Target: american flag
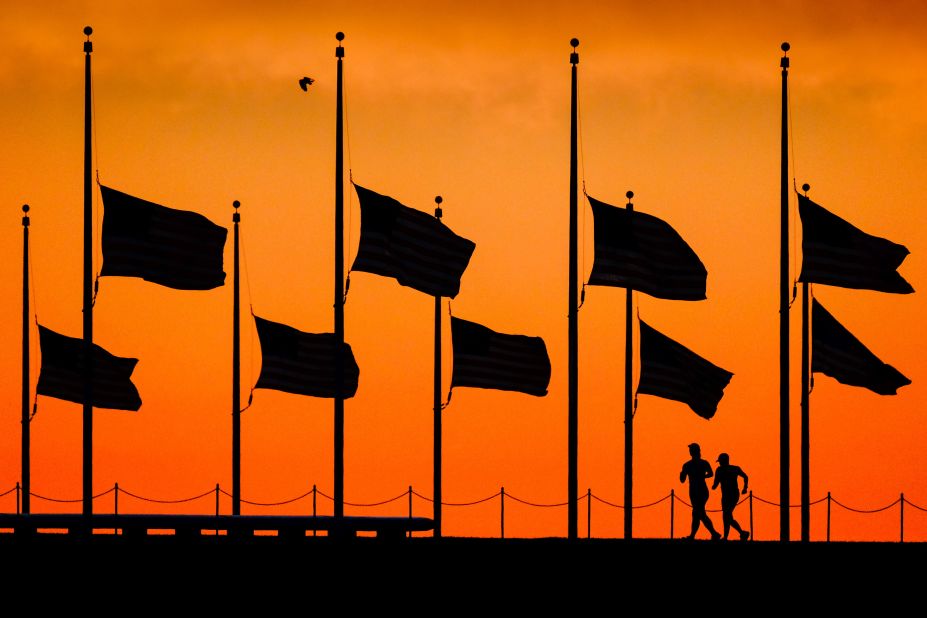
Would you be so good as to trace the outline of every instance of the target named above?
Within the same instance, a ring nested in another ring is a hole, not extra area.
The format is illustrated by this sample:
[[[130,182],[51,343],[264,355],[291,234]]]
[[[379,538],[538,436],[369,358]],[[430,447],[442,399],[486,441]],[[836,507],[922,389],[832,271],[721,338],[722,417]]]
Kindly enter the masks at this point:
[[[701,417],[708,419],[713,418],[726,387],[734,374],[713,364],[679,343],[640,321],[640,345],[641,371],[638,394],[648,394],[685,403]]]
[[[223,252],[227,230],[197,213],[173,209],[140,199],[101,185],[104,208],[101,243],[103,256],[101,276],[136,277],[171,288],[189,290],[207,290],[224,285]]]
[[[263,388],[316,397],[332,398],[337,395],[335,380],[336,352],[336,336],[332,333],[307,333],[282,324],[273,322],[254,316],[261,346],[262,364],[260,375],[255,388]],[[353,397],[358,387],[359,369],[350,346],[345,343],[342,350],[343,382],[343,398]]]
[[[355,185],[361,208],[361,234],[358,251],[352,269],[397,279],[399,283],[430,295],[453,298],[458,294],[462,275],[476,246],[473,242],[456,234],[433,216],[405,206],[394,199]]]
[[[800,281],[857,289],[866,289],[894,293],[913,293],[913,287],[896,271],[910,251],[902,245],[863,232],[848,222],[828,211],[805,196],[798,194],[799,210],[803,231],[802,249],[803,255]]]
[[[65,336],[39,325],[41,356],[41,368],[36,390],[38,394],[81,404],[85,403],[84,360],[84,340]],[[137,389],[130,379],[138,360],[115,356],[96,344],[92,346],[93,356],[92,407],[137,411],[142,403]]]
[[[911,381],[892,366],[883,362],[832,316],[815,298],[812,303],[812,371],[825,374],[844,384],[863,387],[882,395],[895,395],[900,387],[911,384]]]
[[[543,338],[499,333],[477,323],[453,317],[451,321],[453,353],[452,387],[472,387],[516,391],[538,396],[546,395],[551,373],[551,366]]]
[[[664,221],[651,215],[613,206],[587,196],[593,211],[595,255],[589,285],[626,287],[663,299],[696,301],[705,299],[707,272],[697,255],[673,228]]]

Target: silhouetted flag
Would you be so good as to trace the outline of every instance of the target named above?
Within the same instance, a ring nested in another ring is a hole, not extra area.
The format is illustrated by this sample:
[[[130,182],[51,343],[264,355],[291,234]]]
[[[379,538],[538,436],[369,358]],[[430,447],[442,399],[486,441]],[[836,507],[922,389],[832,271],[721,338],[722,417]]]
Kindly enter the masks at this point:
[[[848,288],[873,290],[894,293],[913,293],[913,287],[896,271],[909,253],[907,248],[886,239],[866,234],[848,222],[828,211],[805,196],[799,195],[799,210],[803,231],[802,249],[803,259],[800,280],[804,281]]]
[[[331,398],[335,397],[335,362],[336,338],[334,333],[315,334],[303,332],[291,327],[254,316],[262,352],[262,363],[261,372],[255,388],[262,388],[309,396]],[[350,346],[344,343],[343,356],[343,397],[349,398],[354,396],[358,387],[359,369]]]
[[[594,220],[595,257],[589,281],[590,285],[629,287],[658,298],[677,300],[702,300],[706,298],[706,285],[707,271],[697,255],[673,228],[663,220],[648,214],[615,207],[587,196],[593,211]]]
[[[551,367],[546,347],[542,338],[499,333],[477,323],[453,317],[451,321],[453,353],[453,370],[451,387],[471,387],[515,391],[537,396],[546,396],[551,373]]]
[[[900,387],[912,384],[910,380],[893,367],[883,362],[877,357],[831,315],[816,299],[812,301],[812,371],[825,374],[846,385],[861,386],[881,395],[895,395]]]
[[[360,202],[361,212],[361,234],[358,252],[351,270],[367,272],[397,279],[400,284],[434,296],[455,297],[459,291],[461,277],[468,264],[475,247],[473,242],[457,235],[431,215],[405,206],[393,199],[354,184]]]
[[[40,325],[41,368],[36,389],[37,394],[82,404],[85,402],[84,378],[84,343],[82,339],[66,337]],[[93,350],[92,407],[137,411],[142,404],[138,391],[130,379],[138,359],[115,356],[94,343]]]
[[[103,256],[101,276],[115,276],[136,277],[175,289],[205,290],[224,285],[223,251],[228,231],[196,213],[173,209],[140,199],[101,185],[104,208],[101,243]]]
[[[652,395],[685,403],[698,415],[707,419],[712,418],[733,374],[715,365],[673,340],[640,321],[641,337],[640,347],[641,371],[638,393]]]

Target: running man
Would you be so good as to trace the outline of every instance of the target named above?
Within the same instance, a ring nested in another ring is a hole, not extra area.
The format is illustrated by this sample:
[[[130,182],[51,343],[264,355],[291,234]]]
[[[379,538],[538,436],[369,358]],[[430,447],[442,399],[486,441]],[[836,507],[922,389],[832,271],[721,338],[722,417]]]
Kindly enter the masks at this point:
[[[710,464],[701,458],[700,447],[697,443],[693,443],[688,446],[691,459],[684,464],[680,476],[680,482],[685,482],[688,477],[689,484],[689,495],[692,505],[692,515],[691,534],[685,538],[694,539],[699,527],[702,522],[710,533],[713,540],[718,540],[721,536],[715,529],[705,510],[709,495],[706,479],[713,476]]]
[[[739,501],[741,494],[746,494],[748,490],[748,477],[741,468],[729,463],[729,454],[721,453],[716,461],[720,464],[716,470],[712,489],[716,489],[721,484],[723,524],[724,528],[723,539],[727,540],[731,526],[740,534],[741,540],[747,540],[750,535],[749,531],[744,531],[733,516],[733,512]],[[739,492],[738,477],[743,477],[744,481],[743,489]]]

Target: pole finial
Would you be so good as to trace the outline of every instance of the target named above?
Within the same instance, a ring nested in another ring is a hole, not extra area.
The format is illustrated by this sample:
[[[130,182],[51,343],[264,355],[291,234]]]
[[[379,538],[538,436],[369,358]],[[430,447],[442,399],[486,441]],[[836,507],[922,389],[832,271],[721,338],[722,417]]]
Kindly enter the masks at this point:
[[[443,203],[443,199],[440,195],[435,197],[436,208],[435,209],[435,217],[440,220],[443,215],[443,209],[439,206]]]
[[[443,202],[443,198],[440,195],[435,197],[435,203],[439,205]]]
[[[22,206],[22,210],[24,213],[28,213],[30,209],[30,207],[27,203]]]
[[[807,193],[810,189],[811,188],[810,184],[806,183],[804,183],[801,188],[807,198]]]
[[[233,206],[236,210],[240,208],[241,205],[239,200],[234,200],[233,202]]]
[[[240,220],[240,214],[238,211],[241,205],[239,200],[233,200],[233,208],[236,210],[233,214],[233,222],[237,224]]]
[[[339,32],[336,33],[335,37],[339,42],[339,43],[344,40],[345,36],[344,33],[339,31]]]
[[[787,42],[783,42],[780,47],[783,52],[786,53],[790,50],[790,44]]]
[[[579,44],[579,39],[577,38],[572,38],[570,41],[570,45],[575,49]]]
[[[93,31],[92,27],[88,26],[84,27],[83,32],[88,38],[93,32]]]
[[[628,200],[631,200],[634,196],[634,195],[633,191],[629,190],[626,192],[626,196]]]

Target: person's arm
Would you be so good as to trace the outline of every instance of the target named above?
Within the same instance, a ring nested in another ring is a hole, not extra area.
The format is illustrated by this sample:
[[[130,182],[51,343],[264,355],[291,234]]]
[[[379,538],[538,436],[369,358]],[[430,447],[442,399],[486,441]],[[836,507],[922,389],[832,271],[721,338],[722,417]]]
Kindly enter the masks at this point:
[[[715,474],[714,480],[712,486],[712,490],[716,489],[720,481],[720,476],[716,475]]]
[[[743,494],[747,494],[748,490],[748,485],[749,481],[748,477],[745,472],[744,473],[742,469],[740,470],[740,474],[744,479],[744,485],[741,493]]]
[[[680,473],[680,482],[685,482],[686,476],[686,469],[684,465]]]
[[[710,465],[706,461],[705,466],[705,478],[712,478],[714,474]]]

